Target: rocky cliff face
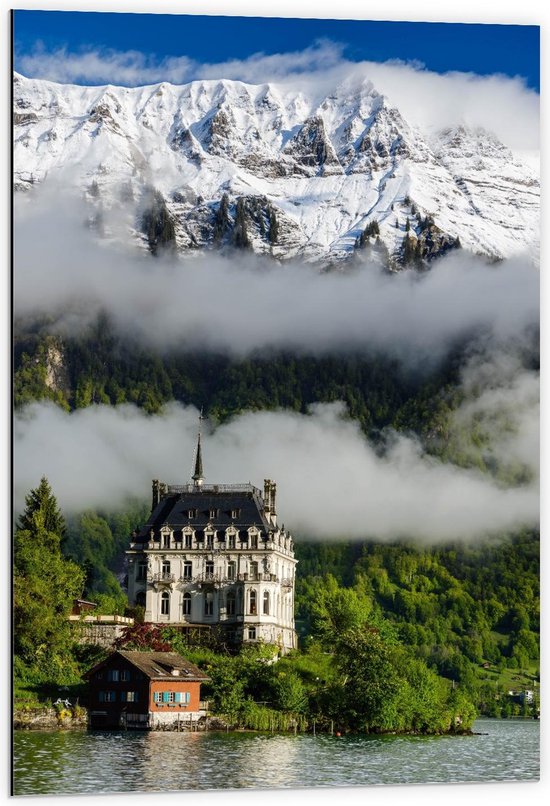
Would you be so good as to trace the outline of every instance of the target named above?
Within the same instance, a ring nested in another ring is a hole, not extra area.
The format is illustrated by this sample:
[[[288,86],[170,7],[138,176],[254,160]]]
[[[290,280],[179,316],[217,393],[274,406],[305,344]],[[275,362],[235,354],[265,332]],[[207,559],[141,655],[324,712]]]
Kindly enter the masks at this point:
[[[142,229],[143,203],[153,188],[164,198],[176,248],[183,251],[233,243],[237,207],[244,212],[245,241],[254,252],[334,263],[351,258],[358,238],[372,220],[378,223],[380,241],[395,266],[401,262],[407,239],[420,239],[417,251],[426,261],[438,253],[436,241],[499,258],[527,250],[536,256],[539,242],[539,181],[536,172],[524,164],[490,133],[458,127],[428,134],[414,127],[368,82],[346,81],[321,100],[281,84],[248,85],[237,81],[196,81],[180,87],[167,84],[136,88],[71,86],[14,76],[14,179],[16,191],[31,191],[37,183],[56,180],[81,192],[92,209],[90,221],[101,219],[101,233],[108,238],[111,213],[126,216],[128,232],[146,248],[148,239]],[[224,194],[227,199],[227,225],[221,239],[215,227]],[[431,244],[421,223],[428,218],[433,223]]]

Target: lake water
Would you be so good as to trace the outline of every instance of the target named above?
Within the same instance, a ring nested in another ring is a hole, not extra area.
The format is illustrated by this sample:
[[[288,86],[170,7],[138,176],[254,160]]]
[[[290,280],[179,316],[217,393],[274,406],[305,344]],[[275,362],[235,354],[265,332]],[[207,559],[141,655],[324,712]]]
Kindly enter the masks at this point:
[[[89,794],[247,788],[297,788],[301,787],[425,783],[529,781],[539,779],[539,722],[524,720],[477,720],[474,730],[487,735],[455,737],[335,737],[324,735],[270,735],[250,733],[96,732],[77,731],[69,732],[16,731],[14,737],[14,795],[56,794]]]

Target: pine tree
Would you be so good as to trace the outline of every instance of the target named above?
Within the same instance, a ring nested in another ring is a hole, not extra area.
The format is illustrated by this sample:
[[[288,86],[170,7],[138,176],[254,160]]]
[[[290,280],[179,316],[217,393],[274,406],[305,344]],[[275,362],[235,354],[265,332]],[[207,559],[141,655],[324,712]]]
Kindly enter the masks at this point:
[[[238,197],[236,209],[235,218],[235,222],[233,230],[233,245],[239,249],[248,249],[251,245],[250,239],[247,232],[246,223],[246,211],[245,202],[243,197]]]
[[[215,214],[213,236],[214,243],[219,244],[222,240],[229,227],[229,198],[227,193],[224,193],[220,202],[218,209]]]
[[[26,507],[17,524],[17,529],[32,530],[39,527],[56,534],[61,538],[65,535],[66,527],[65,521],[58,507],[56,499],[53,494],[47,478],[43,476],[38,487],[30,491],[25,500]]]
[[[176,245],[175,227],[166,205],[164,198],[159,191],[153,190],[149,204],[142,217],[142,229],[147,237],[151,253],[156,256],[160,250],[171,251],[175,249]]]
[[[423,264],[423,260],[422,247],[420,240],[417,239],[415,249],[414,258],[414,262],[416,266],[420,268]]]
[[[269,241],[272,245],[278,242],[278,238],[279,230],[279,226],[275,211],[270,204],[268,207],[268,216],[269,224],[268,237]]]
[[[26,507],[20,519],[13,541],[13,628],[15,656],[25,664],[29,664],[53,680],[65,676],[70,665],[71,630],[67,618],[73,599],[81,596],[84,582],[84,571],[75,563],[64,558],[61,551],[61,544],[65,523],[47,480],[44,476],[38,487],[26,496]]]
[[[416,249],[415,240],[411,236],[407,234],[403,242],[402,255],[402,259],[403,265],[409,265],[414,262],[415,256],[415,247]]]

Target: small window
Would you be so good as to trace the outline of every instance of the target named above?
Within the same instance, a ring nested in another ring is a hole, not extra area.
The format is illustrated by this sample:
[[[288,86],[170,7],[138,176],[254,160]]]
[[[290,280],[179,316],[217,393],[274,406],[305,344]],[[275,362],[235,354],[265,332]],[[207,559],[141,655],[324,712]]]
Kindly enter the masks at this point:
[[[154,695],[154,701],[155,703],[159,703],[162,702],[163,694],[162,692],[155,692]]]
[[[187,580],[193,579],[192,578],[192,562],[190,561],[185,561],[183,567],[183,578]]]
[[[185,533],[185,548],[190,549],[192,548],[192,534],[190,533]]]
[[[131,675],[130,670],[121,670],[120,675],[120,680],[123,681],[128,681],[131,679]]]
[[[163,592],[161,596],[161,615],[169,615],[170,609],[170,598],[168,592]]]
[[[229,561],[227,565],[227,574],[228,580],[235,580],[236,578],[236,562],[234,561]]]
[[[99,691],[99,702],[116,702],[116,692],[112,691]]]
[[[251,640],[256,640],[256,628],[254,627],[249,627],[248,630],[248,639]]]
[[[166,560],[162,562],[162,576],[165,577],[169,576],[171,572],[171,565],[169,560]]]
[[[183,615],[190,615],[191,613],[191,596],[189,593],[185,593],[183,597],[182,610]]]
[[[212,561],[207,561],[205,564],[205,572],[207,577],[213,577],[214,573],[214,562]]]
[[[250,591],[250,611],[249,611],[251,615],[256,615],[257,613],[257,594],[255,590]]]
[[[263,598],[263,614],[265,615],[269,615],[270,611],[270,595],[268,591],[264,591]]]
[[[209,511],[209,515],[210,519],[214,519],[218,517],[219,515],[219,509],[215,508],[211,508]]]
[[[177,703],[181,703],[188,704],[190,701],[190,693],[188,692],[175,692],[175,702]]]
[[[231,518],[234,519],[238,519],[240,516],[240,509],[232,509],[231,514]]]
[[[109,669],[107,673],[107,680],[111,682],[118,682],[119,680],[119,670],[115,669]]]
[[[147,575],[147,562],[145,561],[141,561],[138,563],[137,570],[137,578],[138,580],[142,580],[146,579]]]
[[[231,549],[235,549],[235,543],[236,539],[234,534],[230,534],[228,537],[228,547]]]
[[[213,614],[213,593],[209,592],[205,594],[204,606],[205,605],[204,613],[209,616]]]
[[[125,691],[121,692],[121,701],[126,702],[137,702],[138,700],[138,692],[132,691],[123,692]]]
[[[211,534],[206,534],[206,548],[208,549],[212,549],[214,544],[214,538],[213,534],[209,533]]]
[[[162,536],[162,545],[165,549],[170,547],[170,533],[164,533]]]
[[[195,509],[189,509],[188,512],[188,517],[191,519],[193,519],[197,517],[197,510]]]
[[[227,594],[226,607],[227,611],[227,615],[235,615],[236,609],[236,601],[235,594],[232,590]]]

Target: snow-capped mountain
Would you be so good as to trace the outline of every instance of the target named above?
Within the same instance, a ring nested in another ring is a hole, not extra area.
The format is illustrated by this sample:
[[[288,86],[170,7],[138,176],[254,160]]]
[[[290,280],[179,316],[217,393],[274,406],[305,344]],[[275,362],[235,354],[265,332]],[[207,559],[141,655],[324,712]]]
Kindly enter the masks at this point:
[[[104,233],[109,234],[110,212],[126,216],[127,229],[147,244],[146,212],[156,205],[156,215],[171,221],[167,236],[182,250],[239,242],[275,256],[334,261],[352,255],[365,228],[376,221],[376,231],[362,243],[375,244],[399,263],[408,241],[409,252],[424,260],[455,245],[498,258],[527,250],[537,254],[539,239],[539,179],[534,169],[517,158],[489,132],[458,127],[428,134],[411,125],[369,82],[345,81],[322,100],[282,84],[252,85],[230,80],[200,80],[178,87],[167,83],[136,88],[63,85],[14,75],[14,165],[16,190],[29,190],[48,176],[80,190],[100,218]]]

